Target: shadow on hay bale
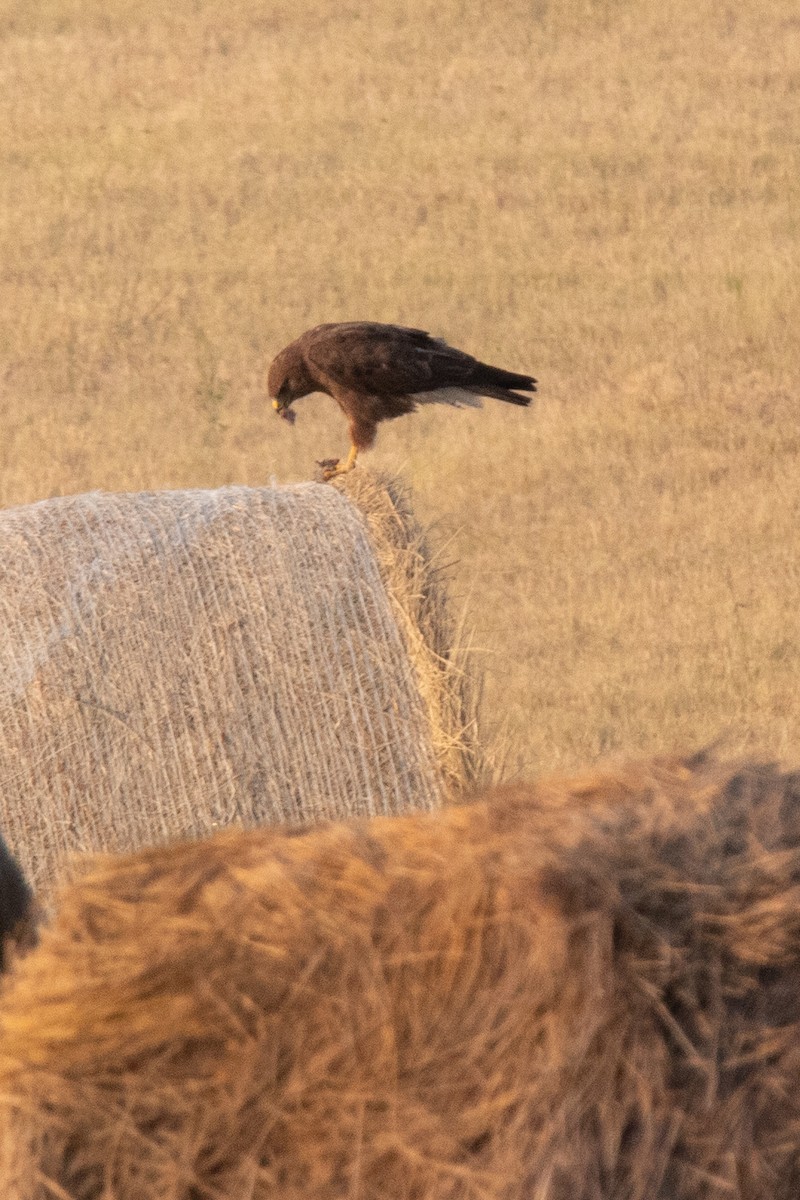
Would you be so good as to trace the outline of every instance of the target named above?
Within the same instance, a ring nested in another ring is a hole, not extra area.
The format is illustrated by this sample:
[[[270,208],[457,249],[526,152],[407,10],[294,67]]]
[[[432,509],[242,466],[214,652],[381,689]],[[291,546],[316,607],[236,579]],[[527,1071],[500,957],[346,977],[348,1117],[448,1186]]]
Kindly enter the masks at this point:
[[[208,841],[101,861],[63,896],[58,919],[14,972],[0,1009],[0,1193],[22,1200],[250,1200],[349,1197],[668,1200],[718,1197],[795,1199],[800,1191],[800,777],[753,764],[729,768],[700,759],[646,764],[581,778],[505,787],[470,804],[418,815],[326,826],[300,833],[229,831]]]
[[[17,863],[0,836],[0,973],[7,967],[9,955],[13,956],[16,950],[30,948],[35,942],[37,918],[32,893]]]
[[[65,497],[0,512],[4,562],[0,606],[4,635],[0,658],[0,825],[38,892],[47,892],[67,855],[76,850],[128,850],[177,836],[202,835],[227,824],[307,820],[435,807],[445,793],[472,785],[481,769],[471,689],[438,573],[402,490],[362,473],[356,483],[340,489],[320,485]]]

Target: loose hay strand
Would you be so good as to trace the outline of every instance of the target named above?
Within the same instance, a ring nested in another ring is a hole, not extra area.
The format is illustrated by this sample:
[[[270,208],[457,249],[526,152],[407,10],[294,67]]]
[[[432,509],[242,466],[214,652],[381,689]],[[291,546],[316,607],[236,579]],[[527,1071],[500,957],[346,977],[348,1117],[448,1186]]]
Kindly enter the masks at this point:
[[[469,653],[469,637],[454,621],[445,583],[440,578],[430,540],[414,514],[407,488],[399,479],[358,471],[337,479],[335,486],[354,501],[365,519],[389,595],[415,671],[418,685],[432,716],[431,725],[437,760],[447,789],[454,794],[489,782],[493,765],[492,747],[487,746],[479,728],[480,676]]]

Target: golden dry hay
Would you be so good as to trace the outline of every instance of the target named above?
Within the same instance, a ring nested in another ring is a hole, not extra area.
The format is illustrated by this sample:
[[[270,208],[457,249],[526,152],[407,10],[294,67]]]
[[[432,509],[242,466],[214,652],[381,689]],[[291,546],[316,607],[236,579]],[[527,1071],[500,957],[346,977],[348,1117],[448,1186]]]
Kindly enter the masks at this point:
[[[332,1197],[419,1200],[617,1200],[795,1200],[800,1185],[800,777],[756,764],[725,766],[701,759],[647,762],[607,773],[512,786],[437,812],[331,825],[307,831],[228,831],[207,841],[101,860],[63,895],[55,924],[13,973],[0,1005],[0,1193],[21,1200],[328,1200]]]

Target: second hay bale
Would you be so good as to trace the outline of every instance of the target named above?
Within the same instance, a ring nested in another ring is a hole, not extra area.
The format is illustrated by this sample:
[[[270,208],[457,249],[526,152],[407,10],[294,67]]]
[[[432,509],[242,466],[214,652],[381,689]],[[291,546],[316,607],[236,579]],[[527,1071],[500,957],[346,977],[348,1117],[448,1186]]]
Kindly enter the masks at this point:
[[[0,1005],[0,1193],[24,1200],[332,1199],[483,1200],[796,1200],[800,1178],[800,777],[757,765],[728,766],[697,760],[646,763],[612,772],[501,789],[467,806],[304,831],[227,832],[207,841],[104,862],[65,894],[56,923],[18,968]]]

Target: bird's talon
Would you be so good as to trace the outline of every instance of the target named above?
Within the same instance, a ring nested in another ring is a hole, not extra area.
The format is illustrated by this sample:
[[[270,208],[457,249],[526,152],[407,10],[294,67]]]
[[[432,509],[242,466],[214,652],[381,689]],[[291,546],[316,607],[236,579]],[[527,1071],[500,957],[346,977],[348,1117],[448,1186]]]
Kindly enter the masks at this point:
[[[333,458],[322,460],[317,460],[316,465],[319,470],[317,476],[325,482],[329,481],[342,472],[339,459]]]

